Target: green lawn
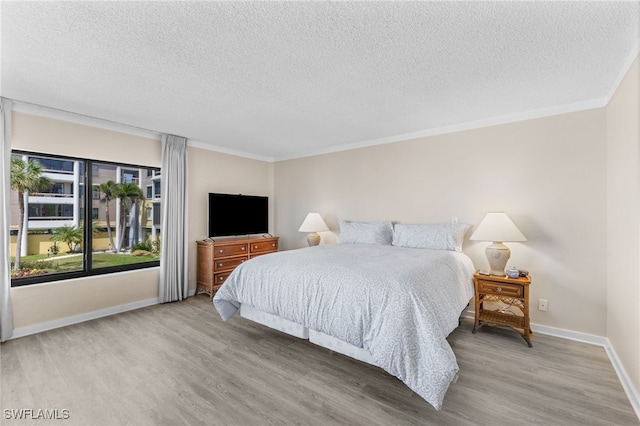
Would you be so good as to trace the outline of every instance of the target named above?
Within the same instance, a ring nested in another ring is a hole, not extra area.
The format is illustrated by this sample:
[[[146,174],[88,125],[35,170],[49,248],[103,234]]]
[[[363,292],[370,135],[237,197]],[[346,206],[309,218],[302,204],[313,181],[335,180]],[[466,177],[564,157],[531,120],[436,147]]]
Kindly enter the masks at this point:
[[[39,254],[37,255],[24,256],[21,259],[22,264],[36,267],[41,261],[44,268],[37,269],[45,269],[51,272],[60,272],[82,270],[83,262],[82,254],[50,256]],[[127,253],[93,253],[93,268],[100,268],[139,263],[159,260],[159,255],[152,254],[139,256],[133,256]]]
[[[159,260],[159,256],[153,254],[140,256],[133,256],[129,254],[99,253],[94,253],[92,264],[93,268],[98,268],[115,266],[152,261]],[[57,263],[61,271],[68,271],[82,269],[82,255],[78,255],[76,256],[63,258],[58,260],[52,259]]]

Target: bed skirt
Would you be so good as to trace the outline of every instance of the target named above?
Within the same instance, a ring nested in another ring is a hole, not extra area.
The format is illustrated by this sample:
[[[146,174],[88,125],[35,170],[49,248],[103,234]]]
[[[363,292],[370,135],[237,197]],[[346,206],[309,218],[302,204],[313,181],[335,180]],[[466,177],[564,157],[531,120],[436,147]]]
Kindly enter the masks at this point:
[[[366,363],[376,365],[370,353],[366,350],[355,346],[331,336],[305,327],[272,314],[266,313],[246,304],[241,304],[240,313],[242,317],[301,339],[306,339],[315,344]]]

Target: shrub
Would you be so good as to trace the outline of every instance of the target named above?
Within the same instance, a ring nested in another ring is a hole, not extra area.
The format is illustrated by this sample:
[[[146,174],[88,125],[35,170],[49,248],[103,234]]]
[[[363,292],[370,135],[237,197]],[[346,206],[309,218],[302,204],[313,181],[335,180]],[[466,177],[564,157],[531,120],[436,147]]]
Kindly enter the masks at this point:
[[[152,246],[153,248],[152,252],[155,254],[159,254],[161,249],[161,245],[160,236],[158,235],[156,235],[155,241],[152,242]]]
[[[58,264],[51,261],[29,261],[23,260],[20,266],[20,270],[11,270],[11,278],[16,278],[50,273],[50,272],[59,270]]]
[[[133,252],[141,250],[145,251],[150,252],[152,251],[152,247],[150,243],[146,242],[138,242],[131,247],[131,251],[133,255]]]
[[[12,270],[11,273],[11,278],[18,278],[36,275],[46,274],[50,272],[45,270],[33,269],[23,268],[19,270]]]
[[[35,260],[22,260],[20,265],[21,269],[46,270],[44,271],[52,270],[56,270],[57,265],[55,262],[42,260],[41,261]]]

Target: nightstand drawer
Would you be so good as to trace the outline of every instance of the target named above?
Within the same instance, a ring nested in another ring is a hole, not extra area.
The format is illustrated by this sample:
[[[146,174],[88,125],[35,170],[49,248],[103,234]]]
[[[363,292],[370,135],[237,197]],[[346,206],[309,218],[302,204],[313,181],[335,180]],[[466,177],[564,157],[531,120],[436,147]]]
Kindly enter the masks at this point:
[[[524,297],[524,293],[523,286],[519,285],[515,285],[507,283],[503,283],[490,281],[479,280],[478,283],[480,292],[489,293],[508,296],[521,298]]]

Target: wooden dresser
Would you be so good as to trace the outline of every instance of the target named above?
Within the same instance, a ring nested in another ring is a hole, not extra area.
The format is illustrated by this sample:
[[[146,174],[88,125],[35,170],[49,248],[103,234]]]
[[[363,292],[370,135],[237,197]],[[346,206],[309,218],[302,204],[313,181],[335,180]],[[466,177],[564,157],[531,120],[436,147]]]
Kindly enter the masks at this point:
[[[269,253],[276,252],[278,248],[278,237],[247,237],[242,238],[231,238],[215,240],[207,240],[197,241],[197,281],[196,294],[202,290],[212,298],[217,290],[236,267],[248,259]]]

